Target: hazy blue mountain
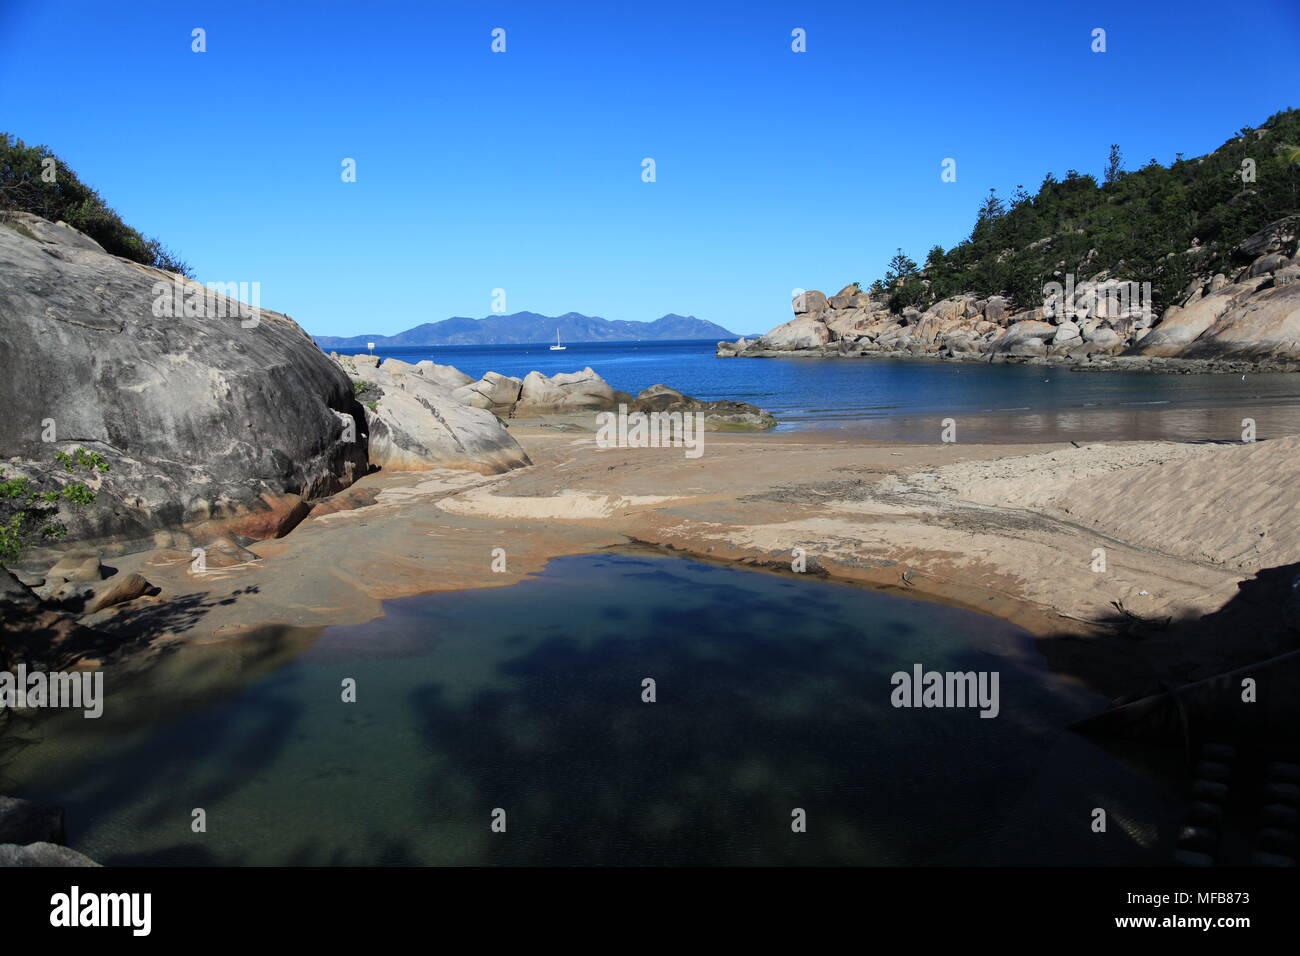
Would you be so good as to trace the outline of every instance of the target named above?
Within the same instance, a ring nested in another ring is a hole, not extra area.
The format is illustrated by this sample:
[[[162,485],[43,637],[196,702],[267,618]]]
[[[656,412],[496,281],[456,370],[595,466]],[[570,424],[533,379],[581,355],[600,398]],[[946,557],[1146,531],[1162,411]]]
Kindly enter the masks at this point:
[[[365,349],[369,341],[378,346],[434,346],[553,343],[558,329],[562,343],[625,341],[659,341],[677,339],[697,339],[714,341],[737,338],[736,334],[716,324],[688,316],[669,314],[650,322],[605,319],[571,312],[557,317],[549,317],[526,311],[507,315],[493,315],[482,318],[454,317],[434,323],[425,323],[395,335],[315,336],[316,342],[326,350]]]

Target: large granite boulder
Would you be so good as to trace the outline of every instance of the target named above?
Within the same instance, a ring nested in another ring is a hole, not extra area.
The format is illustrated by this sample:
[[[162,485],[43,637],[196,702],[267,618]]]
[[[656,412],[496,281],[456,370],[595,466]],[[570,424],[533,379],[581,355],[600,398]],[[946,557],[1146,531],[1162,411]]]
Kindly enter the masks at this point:
[[[984,317],[986,321],[1000,325],[1006,324],[1008,314],[1006,300],[1001,296],[990,296],[984,305]]]
[[[467,384],[455,389],[453,394],[456,399],[466,405],[487,410],[504,419],[510,416],[520,396],[522,381],[515,377],[502,375],[490,370],[480,380]]]
[[[867,327],[876,314],[864,308],[847,308],[840,310],[834,310],[826,314],[826,325],[832,340],[854,339],[865,333]]]
[[[1252,278],[1270,275],[1282,267],[1290,265],[1292,261],[1284,253],[1272,253],[1260,257],[1253,262],[1247,272],[1247,276]]]
[[[1122,345],[1126,339],[1118,332],[1107,326],[1099,326],[1086,333],[1083,338],[1090,345],[1099,350],[1107,350],[1114,349]]]
[[[514,409],[516,415],[534,414],[549,411],[582,410],[607,410],[615,405],[614,389],[589,366],[580,371],[571,373],[560,373],[549,377],[538,371],[532,371],[523,380],[518,402]]]
[[[775,328],[761,337],[760,341],[765,348],[790,350],[816,348],[826,344],[831,340],[831,332],[821,317],[821,313],[800,316]]]
[[[1062,322],[1056,327],[1056,331],[1051,341],[1053,346],[1060,346],[1073,347],[1081,342],[1081,329],[1076,323],[1067,320]]]
[[[1300,215],[1292,215],[1276,221],[1265,226],[1240,243],[1233,249],[1233,255],[1240,261],[1253,261],[1263,256],[1295,249],[1297,238],[1300,234]]]
[[[438,384],[453,390],[474,381],[471,376],[450,365],[443,365],[427,360],[423,360],[415,365],[419,372],[427,378]]]
[[[1232,355],[1245,356],[1271,356],[1294,357],[1300,354],[1300,284],[1293,283],[1264,289],[1237,303],[1223,313],[1185,352],[1190,357]]]
[[[366,470],[366,445],[349,437],[348,420],[359,426],[363,418],[348,378],[291,318],[275,312],[242,308],[235,299],[180,277],[106,254],[94,241],[69,227],[21,214],[0,225],[0,408],[0,458],[9,477],[48,470],[56,453],[81,446],[104,457],[111,469],[89,481],[97,495],[95,503],[62,516],[68,541],[110,537],[146,541],[155,529],[222,520],[263,511],[283,496],[317,497],[343,489]]]
[[[402,471],[456,468],[492,475],[532,463],[493,411],[462,402],[451,389],[436,383],[415,366],[389,358],[376,367],[342,356],[339,360],[345,371],[361,385],[357,394],[364,405],[370,461],[381,468]]]
[[[963,295],[950,297],[936,302],[925,311],[929,314],[941,320],[962,319],[967,317],[969,307],[974,300],[972,296]]]
[[[1045,342],[1055,337],[1057,327],[1049,323],[1039,321],[1029,320],[1011,324],[992,344],[990,350],[994,352],[1018,352],[1022,354],[1040,354],[1045,348]]]
[[[723,341],[717,342],[716,357],[732,357],[746,351],[752,344],[749,339],[742,336],[734,342]]]
[[[850,310],[870,307],[872,303],[869,294],[863,293],[858,283],[853,283],[840,290],[840,292],[828,299],[828,307],[833,310]]]
[[[815,290],[809,290],[795,296],[792,301],[792,307],[795,315],[808,314],[821,314],[830,308],[826,297],[822,292]]]
[[[1197,340],[1231,310],[1246,303],[1254,291],[1268,280],[1260,276],[1228,285],[1211,294],[1193,298],[1180,308],[1176,306],[1166,310],[1161,320],[1141,342],[1136,351],[1146,356],[1185,356]],[[1208,351],[1203,347],[1197,350],[1203,353]]]

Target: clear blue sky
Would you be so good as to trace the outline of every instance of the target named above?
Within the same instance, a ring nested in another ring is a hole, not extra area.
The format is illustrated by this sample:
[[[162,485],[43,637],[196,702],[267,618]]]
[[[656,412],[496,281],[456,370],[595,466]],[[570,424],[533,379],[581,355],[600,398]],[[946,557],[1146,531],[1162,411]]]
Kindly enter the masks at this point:
[[[1036,188],[1046,171],[1100,172],[1110,143],[1120,143],[1128,166],[1203,152],[1294,102],[1300,49],[1300,1],[1258,0],[1246,6],[1199,0],[979,3],[963,0],[916,2],[571,3],[397,2],[87,2],[0,0],[0,128],[55,150],[131,224],[180,251],[204,281],[260,281],[263,306],[287,312],[314,334],[393,333],[425,321],[490,313],[492,289],[505,288],[507,309],[649,320],[669,312],[697,315],[741,332],[763,331],[788,317],[790,290],[872,280],[898,245],[919,260],[934,242],[948,247],[966,235],[987,189]],[[192,28],[206,28],[208,53],[191,53]],[[1107,53],[1089,51],[1094,27],[1107,30]],[[941,183],[940,163],[956,158],[958,182]],[[507,30],[507,53],[492,54],[490,32]],[[344,157],[357,160],[357,183],[339,179]],[[807,53],[789,49],[795,27],[807,30]],[[657,183],[640,179],[645,156],[657,161]]]

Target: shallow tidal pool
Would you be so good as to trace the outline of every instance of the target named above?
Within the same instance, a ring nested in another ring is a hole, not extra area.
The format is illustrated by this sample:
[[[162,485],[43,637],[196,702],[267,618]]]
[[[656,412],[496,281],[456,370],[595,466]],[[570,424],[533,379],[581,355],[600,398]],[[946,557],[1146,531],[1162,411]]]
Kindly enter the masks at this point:
[[[22,729],[25,742],[0,770],[0,792],[64,806],[70,846],[107,865],[546,864],[1134,864],[1167,862],[1179,806],[1175,790],[1133,763],[1065,730],[1067,723],[1106,707],[1106,701],[1047,671],[1030,635],[993,617],[826,581],[737,569],[649,553],[623,552],[556,559],[541,574],[513,586],[391,600],[380,620],[310,633],[282,632],[175,651],[136,677],[107,673],[105,715],[97,721],[62,714]],[[999,713],[987,720],[974,708],[896,708],[891,674],[924,670],[998,673]],[[1092,832],[1093,809],[1108,811],[1107,833]],[[356,681],[356,702],[342,701],[344,680]],[[193,830],[196,809],[202,809],[207,832]],[[646,678],[653,679],[655,702],[644,701]]]

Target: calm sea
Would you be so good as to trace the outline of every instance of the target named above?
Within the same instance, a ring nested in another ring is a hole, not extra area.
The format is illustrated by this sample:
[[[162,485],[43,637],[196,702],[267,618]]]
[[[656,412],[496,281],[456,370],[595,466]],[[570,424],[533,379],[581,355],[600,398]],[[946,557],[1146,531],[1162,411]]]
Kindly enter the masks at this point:
[[[943,417],[957,420],[959,441],[1034,441],[1160,438],[1196,441],[1235,441],[1241,438],[1243,418],[1253,418],[1259,439],[1300,432],[1300,375],[1283,373],[1240,375],[1184,375],[1135,372],[1074,372],[1063,369],[903,358],[871,359],[718,359],[713,341],[572,344],[559,353],[540,345],[379,349],[377,354],[414,362],[428,358],[478,377],[488,371],[521,377],[533,369],[549,375],[591,367],[615,388],[633,393],[654,384],[665,384],[701,399],[742,401],[761,406],[777,416],[781,429],[818,428],[845,429],[888,440],[937,441]]]

